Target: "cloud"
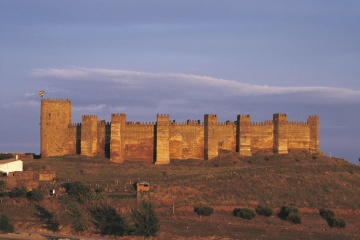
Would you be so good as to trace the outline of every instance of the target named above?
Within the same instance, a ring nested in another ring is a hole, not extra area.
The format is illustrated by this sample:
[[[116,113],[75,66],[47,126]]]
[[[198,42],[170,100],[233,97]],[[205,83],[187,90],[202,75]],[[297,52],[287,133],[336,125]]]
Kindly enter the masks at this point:
[[[32,71],[32,75],[36,77],[74,81],[82,81],[104,83],[114,84],[119,86],[123,89],[132,90],[145,90],[168,91],[177,92],[182,91],[183,96],[196,94],[205,97],[212,93],[225,94],[228,96],[259,96],[286,95],[290,94],[301,95],[315,99],[325,99],[329,101],[354,102],[360,102],[360,91],[344,88],[320,86],[296,86],[290,87],[259,85],[254,85],[238,81],[190,74],[176,73],[168,73],[164,72],[156,73],[115,69],[90,68],[76,67],[75,68],[53,69],[36,69]]]
[[[29,101],[21,101],[9,103],[5,103],[1,106],[4,108],[9,109],[18,108],[31,107],[35,107],[39,108],[40,106],[40,101],[36,101],[33,100]]]

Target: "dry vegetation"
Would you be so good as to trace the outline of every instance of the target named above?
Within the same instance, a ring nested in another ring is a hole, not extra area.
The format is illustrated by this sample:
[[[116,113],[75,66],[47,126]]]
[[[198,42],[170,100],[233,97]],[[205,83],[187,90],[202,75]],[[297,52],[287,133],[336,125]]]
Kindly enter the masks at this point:
[[[286,238],[288,231],[289,237],[296,236],[313,239],[358,239],[360,226],[360,167],[349,163],[344,160],[322,156],[314,156],[299,152],[284,156],[259,154],[252,157],[243,157],[231,152],[222,152],[219,157],[210,161],[188,160],[173,160],[170,165],[156,165],[145,162],[126,162],[122,164],[113,164],[107,159],[76,156],[55,157],[37,160],[26,160],[23,167],[34,169],[50,168],[57,172],[57,181],[42,185],[43,188],[58,188],[63,182],[80,181],[98,189],[104,188],[106,193],[125,193],[134,194],[133,183],[139,181],[150,181],[151,191],[142,197],[154,204],[161,220],[162,228],[159,233],[160,238],[206,238],[210,236],[237,238],[249,238],[265,236],[269,239]],[[251,221],[238,219],[232,216],[231,212],[236,207],[256,208],[260,203],[272,207],[275,213],[285,204],[293,204],[298,207],[302,216],[302,224],[296,226],[274,216],[268,217],[258,216]],[[27,199],[17,200],[10,199],[4,204],[0,205],[0,210],[7,213],[16,224],[16,228],[39,230],[39,222],[36,217],[37,211]],[[80,207],[84,210],[105,202],[125,216],[136,203],[135,199],[128,198],[124,199],[103,197],[89,202]],[[331,229],[318,214],[318,208],[330,208],[347,221],[346,229]],[[193,211],[194,205],[206,205],[214,207],[215,213],[211,216],[200,219]],[[55,198],[42,200],[44,207],[60,214],[63,210]],[[63,231],[71,232],[69,227],[64,226]],[[16,215],[21,210],[21,216]],[[89,230],[87,234],[94,234]]]

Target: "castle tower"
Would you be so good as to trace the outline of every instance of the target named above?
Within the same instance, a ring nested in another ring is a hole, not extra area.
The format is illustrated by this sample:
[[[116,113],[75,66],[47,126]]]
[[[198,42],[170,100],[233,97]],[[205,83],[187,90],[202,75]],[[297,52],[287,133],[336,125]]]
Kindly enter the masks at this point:
[[[41,99],[41,121],[40,126],[41,130],[41,157],[60,156],[69,154],[68,153],[69,137],[68,130],[71,123],[71,101],[66,99]]]
[[[170,162],[170,149],[169,145],[170,133],[170,118],[168,114],[158,114],[157,116],[156,131],[156,136],[155,157],[155,164],[169,164]]]
[[[68,153],[69,154],[80,154],[81,150],[81,123],[77,123],[73,124],[74,123],[70,124],[68,131],[69,136]]]
[[[236,142],[237,140],[236,147],[236,151],[241,155],[247,156],[251,156],[252,155],[251,151],[251,147],[250,128],[250,115],[238,115],[237,118],[237,137]]]
[[[283,154],[288,154],[288,143],[287,124],[287,115],[285,114],[278,113],[273,115],[274,131],[274,147],[273,149],[274,153]]]
[[[317,115],[310,115],[308,118],[308,122],[310,133],[310,147],[309,152],[312,153],[318,153],[320,152],[319,141],[320,136],[319,125],[319,116]]]
[[[121,163],[124,162],[125,158],[125,134],[126,119],[126,115],[121,113],[122,114],[112,114],[111,117],[111,125],[110,129],[111,133],[110,142],[110,160],[117,163]]]
[[[218,156],[218,144],[219,146],[217,128],[218,120],[217,115],[211,114],[205,114],[204,117],[204,158],[205,160],[209,160],[217,156]]]
[[[91,156],[97,156],[98,148],[98,121],[97,116],[93,115],[83,115],[82,117],[81,140],[81,153],[82,155]]]

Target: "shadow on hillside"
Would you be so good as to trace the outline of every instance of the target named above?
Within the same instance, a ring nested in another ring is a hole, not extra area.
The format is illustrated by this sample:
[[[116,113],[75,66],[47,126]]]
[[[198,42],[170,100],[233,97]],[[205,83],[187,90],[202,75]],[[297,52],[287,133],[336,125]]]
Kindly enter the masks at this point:
[[[35,215],[44,223],[44,228],[53,232],[55,232],[54,233],[59,231],[59,227],[60,225],[54,214],[53,214],[44,208],[38,205],[36,205],[36,210],[39,212]]]
[[[122,236],[127,235],[130,231],[130,229],[124,218],[118,214],[114,208],[108,205],[103,204],[91,210],[91,212],[95,220],[94,225],[100,230],[100,234],[103,235],[107,235]]]

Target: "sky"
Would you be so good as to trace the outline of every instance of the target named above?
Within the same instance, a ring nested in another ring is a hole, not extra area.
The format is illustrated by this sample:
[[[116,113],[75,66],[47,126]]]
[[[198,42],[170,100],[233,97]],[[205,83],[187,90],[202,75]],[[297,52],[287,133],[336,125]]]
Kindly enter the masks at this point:
[[[110,121],[111,113],[126,113],[127,121],[154,122],[158,113],[170,114],[171,121],[203,120],[204,114],[217,114],[220,122],[228,120],[235,121],[238,114],[250,114],[253,122],[271,120],[274,113],[286,113],[290,121],[306,121],[309,115],[318,114],[320,119],[320,150],[329,156],[343,158],[352,163],[359,163],[360,151],[360,1],[356,0],[216,0],[116,0],[61,0],[57,1],[39,0],[0,0],[0,117],[0,152],[40,152],[40,103],[39,90],[45,90],[45,98],[62,98],[72,100],[72,118],[74,123],[81,122],[81,115],[95,114],[100,119]]]

